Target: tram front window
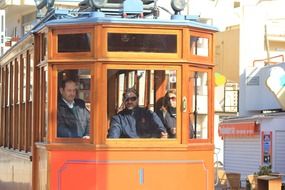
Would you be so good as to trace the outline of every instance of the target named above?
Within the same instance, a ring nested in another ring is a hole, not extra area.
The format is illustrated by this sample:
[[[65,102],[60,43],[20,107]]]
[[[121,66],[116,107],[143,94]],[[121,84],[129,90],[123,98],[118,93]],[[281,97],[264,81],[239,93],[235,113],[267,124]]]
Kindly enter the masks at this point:
[[[58,97],[57,120],[57,137],[64,138],[78,138],[89,139],[90,131],[90,102],[89,98],[90,92],[90,80],[91,76],[90,74],[90,70],[84,69],[76,69],[72,70],[58,70],[58,80],[59,92]]]
[[[108,72],[108,117],[109,123],[108,134],[108,138],[176,138],[176,70],[120,70],[110,69]]]

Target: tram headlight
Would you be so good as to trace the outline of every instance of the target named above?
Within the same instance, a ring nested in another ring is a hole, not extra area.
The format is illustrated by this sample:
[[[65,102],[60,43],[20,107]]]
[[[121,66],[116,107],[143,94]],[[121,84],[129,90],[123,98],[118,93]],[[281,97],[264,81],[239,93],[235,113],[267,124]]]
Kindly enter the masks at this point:
[[[103,7],[107,2],[107,0],[89,0],[90,4],[93,8],[99,9]]]
[[[181,11],[185,8],[186,4],[186,1],[184,0],[171,0],[171,6],[172,8],[176,13]]]

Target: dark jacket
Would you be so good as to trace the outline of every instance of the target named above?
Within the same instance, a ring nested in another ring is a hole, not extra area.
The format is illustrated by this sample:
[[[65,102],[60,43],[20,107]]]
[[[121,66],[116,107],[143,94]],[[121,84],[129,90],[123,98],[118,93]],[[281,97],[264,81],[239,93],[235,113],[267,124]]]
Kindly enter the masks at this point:
[[[159,138],[161,132],[166,132],[166,130],[163,125],[163,124],[157,115],[157,114],[147,109],[138,107],[132,110],[125,109],[116,115],[112,117],[110,127],[108,134],[108,138],[150,138],[154,137],[155,138]]]
[[[58,102],[57,124],[57,137],[75,137],[79,138],[89,134],[89,130],[90,114],[88,110],[86,109],[84,100],[79,99],[75,99],[74,107],[72,109],[68,107],[68,105],[60,98]]]
[[[163,123],[165,127],[166,128],[170,138],[174,138],[176,136],[172,134],[171,135],[170,129],[172,128],[176,128],[176,109],[169,109],[165,110],[159,110],[157,113],[157,114]]]

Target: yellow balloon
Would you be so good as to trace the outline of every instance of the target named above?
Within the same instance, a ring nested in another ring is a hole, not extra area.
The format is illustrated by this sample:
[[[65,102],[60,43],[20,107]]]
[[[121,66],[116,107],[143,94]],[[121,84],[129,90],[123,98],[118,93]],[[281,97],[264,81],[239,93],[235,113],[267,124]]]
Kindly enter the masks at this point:
[[[226,83],[226,79],[225,76],[224,76],[219,73],[215,73],[215,82],[216,86],[224,85]]]

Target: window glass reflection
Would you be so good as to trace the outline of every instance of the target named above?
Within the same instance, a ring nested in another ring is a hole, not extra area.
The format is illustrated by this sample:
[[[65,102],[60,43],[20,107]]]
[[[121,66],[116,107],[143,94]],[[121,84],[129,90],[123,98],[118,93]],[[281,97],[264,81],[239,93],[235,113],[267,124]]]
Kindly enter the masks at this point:
[[[202,56],[207,57],[209,56],[209,40],[208,38],[204,38],[195,36],[191,36],[190,41],[190,46],[192,55]]]
[[[192,97],[192,105],[193,105],[190,112],[190,119],[191,125],[190,132],[190,138],[205,139],[209,138],[208,137],[208,74],[205,72],[191,72],[190,83],[190,87],[189,91],[193,94]]]
[[[89,33],[80,33],[76,34],[58,34],[58,51],[59,53],[76,52],[90,52],[91,50],[90,40],[91,34]]]

